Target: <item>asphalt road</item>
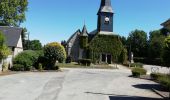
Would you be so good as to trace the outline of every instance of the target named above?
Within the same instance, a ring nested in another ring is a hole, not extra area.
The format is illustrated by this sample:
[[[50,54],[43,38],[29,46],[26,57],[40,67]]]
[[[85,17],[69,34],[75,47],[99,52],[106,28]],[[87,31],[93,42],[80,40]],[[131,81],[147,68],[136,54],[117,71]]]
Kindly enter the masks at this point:
[[[115,70],[87,69],[64,69],[64,72],[53,72],[35,73],[29,72],[31,73],[25,73],[17,74],[6,76],[0,76],[0,100],[159,100],[162,98],[156,94],[149,89],[153,87],[151,86],[156,86],[157,84],[151,81],[147,80],[138,79],[130,77],[129,77],[131,73],[128,69],[121,67],[120,69]]]

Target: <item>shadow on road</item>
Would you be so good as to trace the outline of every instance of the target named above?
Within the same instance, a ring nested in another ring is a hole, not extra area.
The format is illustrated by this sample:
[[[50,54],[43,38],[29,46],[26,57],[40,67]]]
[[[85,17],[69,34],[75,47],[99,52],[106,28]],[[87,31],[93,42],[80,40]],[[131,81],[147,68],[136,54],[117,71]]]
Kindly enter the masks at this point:
[[[161,91],[165,91],[165,87],[164,89],[161,85],[157,84],[138,84],[136,85],[132,85],[133,87],[141,89],[149,89],[147,90],[155,89]]]
[[[109,96],[109,99],[112,100],[162,100],[164,99],[154,98],[143,97],[131,96],[121,96],[117,95],[119,96]]]
[[[120,95],[113,94],[103,93],[99,93],[89,92],[85,92],[85,93],[99,95],[108,95],[109,97],[109,100],[164,100],[162,99],[156,98],[142,97],[134,96]],[[111,96],[109,96],[109,95],[110,95]]]

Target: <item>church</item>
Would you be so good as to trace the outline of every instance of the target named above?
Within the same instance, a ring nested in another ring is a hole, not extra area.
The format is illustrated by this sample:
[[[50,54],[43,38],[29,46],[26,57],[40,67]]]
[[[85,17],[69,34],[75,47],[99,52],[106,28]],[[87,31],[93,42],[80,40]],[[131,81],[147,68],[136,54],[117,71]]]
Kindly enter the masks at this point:
[[[97,29],[93,30],[95,31],[89,32],[88,33],[87,29],[85,24],[82,30],[78,29],[68,40],[67,43],[67,47],[66,52],[67,50],[67,55],[72,58],[72,61],[77,61],[80,59],[90,59],[95,63],[106,63],[110,64],[116,61],[122,50],[122,44],[118,36],[119,35],[114,34],[113,31],[113,20],[114,14],[113,9],[111,5],[111,0],[101,0],[101,4],[99,9],[97,13],[98,18],[97,21]]]

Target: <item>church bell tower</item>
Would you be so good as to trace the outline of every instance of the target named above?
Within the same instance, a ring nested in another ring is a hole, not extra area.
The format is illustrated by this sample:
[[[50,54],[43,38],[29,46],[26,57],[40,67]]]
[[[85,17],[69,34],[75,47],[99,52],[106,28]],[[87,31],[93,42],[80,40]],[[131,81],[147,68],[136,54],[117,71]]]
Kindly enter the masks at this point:
[[[101,4],[99,10],[97,14],[98,16],[97,31],[100,32],[113,32],[113,17],[114,13],[111,5],[111,0],[101,0]]]

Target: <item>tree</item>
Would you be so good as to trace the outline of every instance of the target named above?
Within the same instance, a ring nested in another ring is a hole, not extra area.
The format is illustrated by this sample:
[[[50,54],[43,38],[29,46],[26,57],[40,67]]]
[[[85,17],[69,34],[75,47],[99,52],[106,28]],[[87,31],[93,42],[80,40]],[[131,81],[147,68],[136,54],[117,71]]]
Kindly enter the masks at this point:
[[[61,63],[65,61],[66,57],[66,52],[63,46],[60,44],[56,42],[52,42],[54,43],[50,43],[46,45],[45,44],[44,51],[44,55],[46,59],[46,60],[48,63],[46,70],[47,69],[54,69],[55,68],[55,64],[57,60],[58,61]]]
[[[152,31],[150,32],[149,45],[148,55],[150,59],[160,58],[161,56],[161,54],[163,50],[165,37],[160,30],[154,30],[156,31]]]
[[[67,43],[64,39],[62,42],[61,40],[61,44],[66,50]]]
[[[39,40],[32,40],[31,42],[30,40],[29,46],[30,50],[42,50],[42,45]]]
[[[26,0],[1,0],[0,3],[0,25],[13,26],[20,26],[20,22],[21,23],[25,21],[25,11],[27,11],[28,1]]]
[[[163,54],[162,57],[163,61],[166,66],[170,67],[170,36],[169,36],[165,39],[164,43],[165,41],[165,46],[163,50]]]
[[[126,44],[127,40],[126,37],[122,36],[121,38],[120,36],[120,39],[123,45],[126,46],[127,42]]]
[[[132,31],[129,35],[128,39],[127,40],[127,44],[129,47],[128,46],[128,50],[130,53],[130,49],[131,47],[131,52],[133,52],[135,57],[146,57],[147,55],[147,50],[148,52],[147,47],[148,47],[147,43],[148,45],[147,40],[147,33],[141,30],[134,30],[136,31]]]
[[[5,44],[5,37],[2,33],[1,31],[0,33],[0,61],[4,61],[2,60],[6,58],[7,58],[8,54],[9,56],[11,52],[10,50]],[[3,70],[5,68],[2,68],[2,72]],[[4,63],[5,62],[3,62],[3,63]]]

